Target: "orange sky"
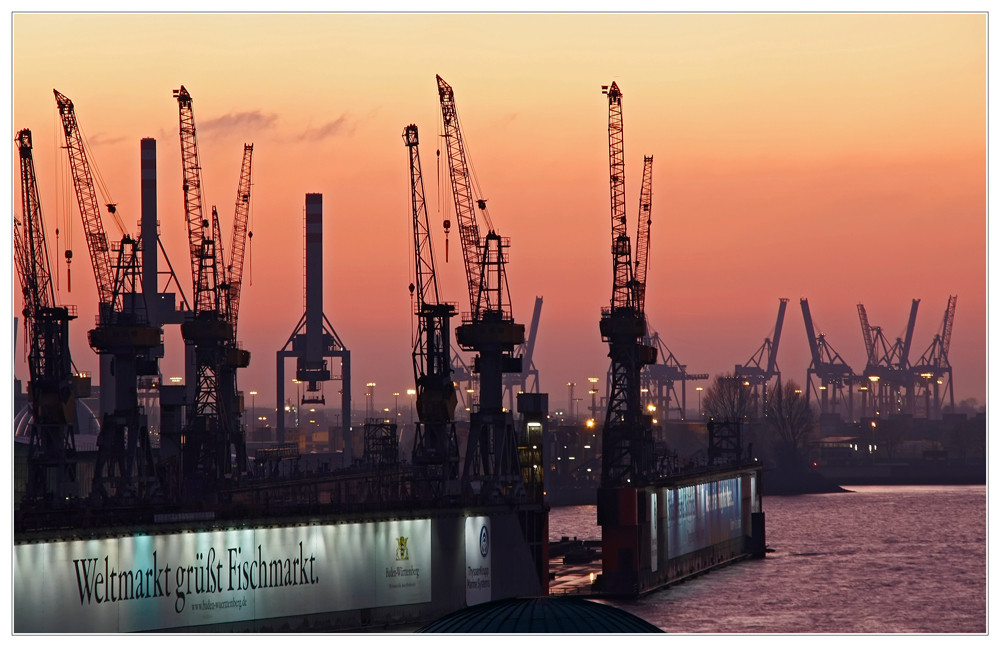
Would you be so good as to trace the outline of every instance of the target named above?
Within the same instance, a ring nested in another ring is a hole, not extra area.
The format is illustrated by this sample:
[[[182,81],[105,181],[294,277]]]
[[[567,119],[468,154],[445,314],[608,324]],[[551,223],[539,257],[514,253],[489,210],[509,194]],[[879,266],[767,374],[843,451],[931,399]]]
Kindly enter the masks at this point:
[[[790,298],[779,356],[783,376],[804,383],[809,358],[798,299],[808,297],[816,327],[858,373],[865,364],[856,306],[860,301],[891,341],[903,334],[912,298],[921,298],[911,359],[929,347],[951,294],[959,295],[951,353],[956,399],[986,399],[986,15],[285,15],[13,15],[12,126],[31,129],[51,259],[60,274],[60,301],[79,306],[71,350],[78,368],[96,373],[99,362],[85,340],[96,313],[96,292],[67,168],[53,88],[72,98],[95,164],[131,229],[139,219],[139,139],[157,138],[161,237],[190,299],[175,89],[184,84],[194,99],[206,205],[218,204],[228,242],[243,142],[254,142],[252,243],[241,305],[240,337],[253,356],[239,387],[258,391],[257,407],[274,402],[275,356],[303,312],[303,195],[324,194],[325,312],[352,353],[354,402],[363,408],[366,381],[375,381],[378,405],[392,406],[391,393],[412,387],[410,281],[413,273],[407,159],[401,136],[404,125],[417,123],[443,297],[468,309],[457,231],[451,231],[451,263],[444,264],[435,164],[436,133],[440,130],[435,73],[453,85],[469,153],[498,231],[512,240],[509,280],[515,318],[528,325],[535,296],[545,298],[535,357],[552,409],[566,406],[567,382],[605,376],[609,360],[598,330],[599,311],[610,299],[607,103],[599,87],[616,80],[623,92],[629,231],[633,233],[643,154],[655,155],[647,319],[689,371],[719,374],[747,361],[773,329],[779,297]],[[183,375],[179,332],[168,331],[163,375]],[[67,294],[62,249],[74,250],[73,291]],[[26,379],[22,329],[13,372]],[[17,186],[16,149],[11,146],[13,188]],[[13,313],[22,309],[15,289]]]

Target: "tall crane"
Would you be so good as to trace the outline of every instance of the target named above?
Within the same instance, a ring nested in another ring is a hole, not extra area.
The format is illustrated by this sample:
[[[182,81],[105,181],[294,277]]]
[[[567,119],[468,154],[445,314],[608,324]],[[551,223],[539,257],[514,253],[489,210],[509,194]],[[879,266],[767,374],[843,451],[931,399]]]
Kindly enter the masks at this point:
[[[462,478],[464,487],[490,500],[508,500],[520,498],[524,493],[524,485],[519,463],[515,430],[511,413],[503,408],[503,374],[522,372],[521,357],[513,355],[515,347],[524,341],[524,325],[514,322],[505,268],[508,240],[498,235],[492,225],[486,203],[471,174],[461,130],[452,87],[437,75],[437,82],[451,185],[469,290],[470,314],[456,330],[456,340],[463,349],[477,352],[473,369],[479,374],[480,394],[478,408],[470,415],[470,432]],[[488,228],[487,236],[480,238],[476,207]]]
[[[952,369],[948,358],[957,302],[957,295],[949,297],[939,332],[934,337],[931,344],[912,368],[913,375],[917,385],[917,399],[923,401],[925,416],[930,419],[941,419],[946,396],[952,412],[955,406],[952,379]]]
[[[642,304],[645,288],[636,280],[635,267],[646,268],[644,255],[633,267],[630,240],[626,231],[625,178],[621,92],[616,82],[609,87],[603,85],[602,90],[608,97],[609,115],[608,119],[613,283],[610,308],[602,308],[600,327],[602,338],[608,343],[611,362],[608,403],[603,433],[602,474],[602,488],[643,484],[655,476],[655,461],[650,417],[642,411],[640,399],[640,376],[642,367],[656,362],[656,348],[642,342],[648,331]],[[643,220],[640,214],[640,232]]]
[[[784,316],[788,300],[787,298],[780,298],[776,323],[771,337],[765,337],[763,343],[744,365],[735,365],[734,376],[748,382],[751,389],[752,406],[755,415],[759,416],[766,406],[769,392],[781,388],[781,374],[777,364],[777,354],[780,342]],[[773,378],[774,384],[770,386]]]
[[[188,485],[187,496],[199,496],[204,488],[233,475],[233,455],[237,456],[237,471],[245,469],[245,443],[239,429],[239,413],[235,389],[235,369],[249,365],[249,353],[236,347],[226,276],[217,211],[213,209],[211,220],[205,218],[202,201],[201,163],[198,149],[192,97],[182,85],[173,93],[178,102],[184,201],[192,274],[194,310],[191,319],[180,326],[186,344],[194,345],[195,394],[189,409],[183,463],[184,478]],[[246,183],[238,191],[238,215],[243,193],[249,196],[249,157],[245,146]]]
[[[27,336],[30,380],[28,390],[33,419],[30,429],[27,494],[28,500],[56,505],[65,502],[67,497],[77,495],[74,428],[78,379],[73,375],[69,344],[68,323],[77,316],[69,307],[56,306],[44,233],[44,228],[32,152],[31,130],[23,129],[16,136],[19,155],[21,198],[21,219],[14,218],[14,256],[23,295],[23,313]]]
[[[140,241],[125,232],[117,207],[112,201],[105,204],[108,214],[114,218],[122,235],[120,242],[109,244],[102,220],[93,175],[73,103],[69,98],[53,89],[63,128],[77,202],[84,226],[99,296],[98,326],[88,332],[88,342],[101,358],[101,426],[98,438],[98,453],[94,471],[93,492],[103,499],[148,499],[158,494],[159,487],[154,470],[146,416],[138,405],[137,384],[140,377],[156,375],[158,371],[155,355],[162,342],[162,331],[148,322],[149,306],[141,289]]]
[[[806,398],[807,404],[812,396],[819,401],[821,416],[839,415],[838,406],[843,406],[849,419],[853,419],[853,387],[860,382],[853,371],[827,341],[823,333],[816,335],[807,299],[803,298],[800,301],[811,357],[811,362],[807,370],[807,387]],[[846,397],[844,393],[845,385],[847,389]]]
[[[883,333],[881,327],[870,325],[864,304],[858,303],[859,319],[865,344],[867,362],[863,376],[872,403],[874,415],[914,412],[914,374],[909,364],[908,355],[915,324],[919,299],[913,299],[904,339],[899,337],[891,344]]]
[[[424,198],[424,189],[419,152],[419,136],[417,126],[412,124],[404,127],[403,138],[409,157],[410,187],[414,241],[415,282],[410,284],[410,292],[416,296],[417,329],[412,352],[416,393],[417,420],[412,455],[412,464],[426,470],[426,479],[436,494],[457,494],[448,491],[458,484],[459,453],[454,418],[457,396],[451,373],[450,321],[455,313],[455,306],[440,301],[428,218]]]

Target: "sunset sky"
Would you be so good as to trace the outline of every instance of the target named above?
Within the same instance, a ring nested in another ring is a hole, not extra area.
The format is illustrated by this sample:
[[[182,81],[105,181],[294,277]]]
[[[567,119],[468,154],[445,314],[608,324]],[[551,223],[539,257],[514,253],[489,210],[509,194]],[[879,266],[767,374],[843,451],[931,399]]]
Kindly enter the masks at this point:
[[[375,381],[378,406],[392,406],[392,393],[412,388],[412,236],[407,155],[400,133],[411,122],[419,127],[426,192],[443,298],[469,309],[456,227],[450,234],[450,263],[444,263],[443,218],[453,218],[450,194],[439,192],[435,160],[441,126],[435,73],[452,85],[471,161],[488,200],[497,232],[512,239],[508,274],[515,318],[528,326],[536,296],[544,297],[535,361],[552,409],[565,407],[568,383],[600,377],[602,392],[609,360],[597,324],[611,293],[607,103],[600,86],[616,81],[623,92],[628,228],[633,234],[644,155],[654,155],[653,206],[646,312],[651,325],[690,372],[720,374],[748,360],[774,328],[779,298],[789,297],[778,361],[783,377],[804,384],[810,357],[798,299],[808,298],[816,328],[859,374],[866,364],[857,303],[892,342],[903,335],[912,298],[921,299],[910,359],[917,360],[939,330],[949,295],[959,295],[951,351],[956,399],[986,400],[987,235],[987,15],[710,14],[594,15],[14,14],[13,19],[11,170],[14,210],[20,212],[14,132],[31,128],[53,272],[59,273],[59,301],[80,308],[71,330],[75,365],[96,375],[99,361],[85,339],[96,314],[96,289],[72,188],[53,88],[72,98],[95,165],[133,233],[140,216],[139,143],[144,136],[157,139],[161,238],[189,300],[191,283],[183,207],[176,88],[184,85],[193,96],[207,210],[217,204],[228,245],[243,143],[254,143],[251,231],[239,329],[252,363],[238,378],[242,391],[257,390],[257,407],[275,404],[275,358],[303,312],[303,221],[305,193],[324,194],[325,313],[352,354],[353,400],[364,408],[365,382]],[[179,330],[168,329],[163,376],[184,374]],[[27,380],[21,324],[13,374]],[[73,249],[72,292],[67,292],[63,250]],[[19,289],[13,289],[13,315],[21,316]],[[326,385],[327,402],[336,402],[337,383]]]

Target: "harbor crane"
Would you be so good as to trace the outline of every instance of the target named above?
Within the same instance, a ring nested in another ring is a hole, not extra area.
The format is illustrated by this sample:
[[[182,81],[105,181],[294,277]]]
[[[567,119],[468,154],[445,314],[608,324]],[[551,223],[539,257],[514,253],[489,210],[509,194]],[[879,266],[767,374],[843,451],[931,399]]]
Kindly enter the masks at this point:
[[[245,440],[241,423],[241,407],[235,381],[236,369],[249,366],[249,353],[236,345],[232,292],[222,247],[222,234],[217,210],[213,207],[210,220],[204,213],[202,201],[201,163],[198,149],[192,97],[185,87],[181,87],[172,93],[178,102],[185,219],[187,226],[193,290],[193,312],[191,318],[182,324],[181,331],[186,344],[194,347],[194,397],[189,406],[182,462],[186,496],[198,496],[219,481],[233,476],[235,455],[237,475],[246,470]],[[251,147],[245,145],[243,166],[237,197],[237,219],[249,200]],[[246,224],[235,223],[233,235],[242,235]],[[242,269],[242,247],[235,263]]]
[[[437,81],[450,179],[469,291],[470,313],[456,329],[456,340],[463,349],[476,352],[473,369],[479,375],[480,391],[479,403],[470,416],[470,431],[462,480],[464,489],[477,493],[486,500],[515,500],[523,498],[525,490],[518,455],[518,447],[512,415],[503,408],[503,374],[522,372],[522,357],[514,355],[515,347],[524,341],[524,325],[514,322],[505,267],[509,240],[498,235],[493,227],[486,201],[471,174],[461,130],[452,87],[437,75]],[[480,236],[476,208],[489,229],[485,237]]]
[[[419,152],[418,126],[410,124],[404,128],[403,139],[408,152],[414,246],[415,280],[409,287],[416,300],[417,329],[412,352],[418,417],[411,460],[415,466],[426,471],[425,479],[437,496],[457,494],[459,471],[459,451],[454,419],[457,397],[455,385],[452,379],[450,333],[451,319],[455,314],[455,306],[440,301],[429,222],[424,199],[424,189]]]
[[[928,419],[941,420],[946,398],[949,411],[954,411],[955,404],[949,353],[958,295],[949,296],[939,332],[935,334],[931,344],[912,368],[914,379],[917,385],[916,400],[922,401],[924,413]]]
[[[780,298],[776,323],[771,337],[766,337],[761,345],[744,365],[735,365],[734,376],[750,386],[751,390],[751,406],[754,417],[760,416],[767,405],[769,394],[781,388],[781,374],[777,364],[777,354],[780,342],[784,316],[788,300],[787,298]]]
[[[122,234],[120,241],[110,244],[104,228],[93,176],[73,102],[57,90],[53,90],[61,119],[75,192],[96,281],[99,300],[97,327],[88,331],[88,341],[100,357],[101,409],[102,414],[92,492],[101,500],[147,500],[159,494],[160,488],[153,463],[147,418],[138,401],[138,383],[141,378],[158,375],[157,357],[162,345],[162,330],[149,322],[150,307],[141,288],[141,241],[126,233],[114,201],[105,202],[107,213],[113,218]]]
[[[668,420],[675,411],[680,421],[687,418],[686,395],[686,382],[691,381],[705,381],[710,377],[707,373],[689,373],[686,365],[681,363],[665,343],[657,331],[647,320],[647,329],[651,333],[644,338],[644,343],[655,348],[657,353],[657,361],[644,367],[641,373],[641,383],[640,392],[646,395],[648,403],[645,407],[649,413],[655,413],[660,420]],[[676,390],[679,383],[680,393]],[[648,405],[652,405],[652,411]]]
[[[638,268],[644,281],[648,240],[633,266],[631,243],[626,230],[625,177],[621,92],[616,82],[601,88],[608,98],[609,118],[608,124],[611,209],[611,243],[613,275],[611,306],[602,309],[600,327],[602,339],[609,344],[611,363],[608,402],[603,433],[602,488],[640,485],[655,477],[655,461],[650,416],[642,411],[640,396],[640,375],[643,367],[656,362],[656,347],[642,342],[648,333],[643,305],[645,288],[636,275]],[[637,238],[641,238],[643,218],[640,214]]]
[[[76,478],[75,416],[77,395],[88,395],[90,379],[73,374],[69,343],[69,322],[76,317],[75,308],[56,305],[52,282],[32,150],[31,130],[22,129],[15,138],[19,153],[21,204],[21,218],[14,217],[14,257],[23,297],[23,313],[28,349],[29,382],[28,391],[32,417],[29,433],[27,500],[56,508],[78,494]]]
[[[816,334],[807,299],[803,297],[800,301],[811,357],[811,361],[807,371],[807,381],[806,402],[813,398],[819,401],[821,419],[826,416],[839,416],[838,406],[844,407],[849,420],[853,418],[853,388],[859,381],[853,371],[827,341],[823,333]],[[846,385],[848,394],[843,393]]]
[[[901,413],[914,414],[914,375],[908,359],[920,299],[913,299],[904,338],[898,338],[890,344],[879,326],[871,326],[864,305],[860,303],[857,305],[862,333],[866,351],[866,366],[862,375],[862,388],[867,387],[870,401],[872,413],[876,416]],[[868,409],[863,403],[862,409]]]
[[[514,410],[516,397],[520,393],[539,393],[539,372],[533,361],[534,353],[541,313],[543,300],[541,296],[536,296],[532,316],[525,341],[516,348],[514,354],[522,357],[523,372],[504,374],[504,382],[505,398],[508,410]]]

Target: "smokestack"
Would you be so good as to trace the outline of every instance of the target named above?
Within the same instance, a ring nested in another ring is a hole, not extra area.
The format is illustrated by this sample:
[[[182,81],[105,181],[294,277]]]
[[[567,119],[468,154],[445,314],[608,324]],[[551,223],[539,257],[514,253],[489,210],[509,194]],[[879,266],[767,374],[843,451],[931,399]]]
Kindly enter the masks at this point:
[[[142,138],[141,143],[141,215],[142,291],[146,299],[149,324],[154,327],[160,325],[160,312],[157,279],[158,272],[157,189],[156,160],[156,140],[151,138]]]
[[[322,214],[322,193],[306,193],[305,242],[306,326],[306,357],[311,360],[317,359],[322,361],[323,353],[323,270],[322,247],[323,239]]]

